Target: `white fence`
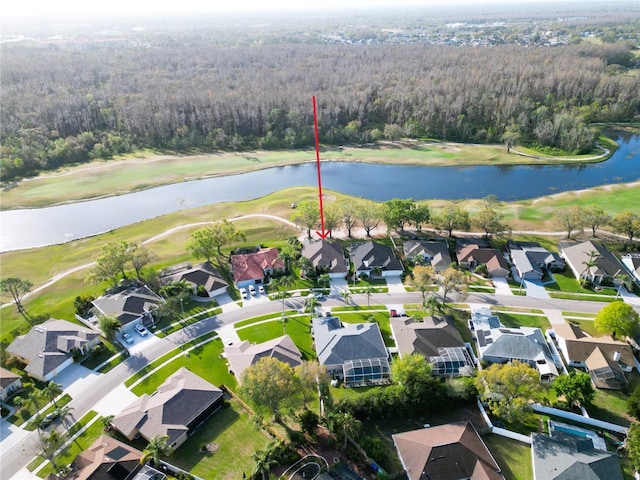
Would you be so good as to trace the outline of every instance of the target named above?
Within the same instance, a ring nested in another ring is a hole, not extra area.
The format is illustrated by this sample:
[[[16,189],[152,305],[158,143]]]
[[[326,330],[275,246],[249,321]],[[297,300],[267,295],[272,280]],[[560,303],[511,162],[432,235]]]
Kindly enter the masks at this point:
[[[570,412],[540,405],[534,403],[533,407],[534,411],[551,415],[567,419],[575,422],[610,431],[626,435],[628,429],[625,427],[595,419],[589,418]]]
[[[488,426],[491,428],[492,433],[512,439],[531,445],[532,441],[531,437],[508,430],[501,428],[495,427],[492,423],[483,406],[481,401],[478,396],[477,402],[480,412]]]

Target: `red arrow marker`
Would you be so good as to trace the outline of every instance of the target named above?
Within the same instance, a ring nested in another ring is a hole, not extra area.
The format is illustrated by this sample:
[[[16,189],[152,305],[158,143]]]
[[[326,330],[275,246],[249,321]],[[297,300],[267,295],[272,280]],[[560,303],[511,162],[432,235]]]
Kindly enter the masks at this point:
[[[321,231],[315,231],[320,237],[321,239],[325,239],[329,235],[330,231],[325,231],[324,223],[323,204],[323,200],[321,178],[320,156],[319,147],[319,139],[318,128],[317,115],[316,98],[317,97],[313,96],[313,110],[314,122],[315,144],[316,149],[317,169],[318,182],[319,198],[319,202],[321,225]]]

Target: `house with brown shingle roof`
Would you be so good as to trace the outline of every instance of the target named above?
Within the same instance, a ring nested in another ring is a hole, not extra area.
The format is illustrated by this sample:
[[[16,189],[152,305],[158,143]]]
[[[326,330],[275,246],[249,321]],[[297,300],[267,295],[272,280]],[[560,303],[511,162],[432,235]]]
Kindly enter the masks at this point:
[[[288,334],[280,337],[258,344],[253,344],[246,340],[236,345],[230,345],[225,348],[225,355],[229,363],[230,369],[240,382],[242,373],[247,367],[256,363],[262,358],[267,357],[274,358],[293,367],[302,364],[302,355]]]
[[[452,260],[446,240],[438,241],[414,240],[408,240],[403,243],[403,250],[405,258],[413,261],[418,264],[424,265],[424,264],[432,266],[437,273],[451,267]]]
[[[392,332],[401,358],[416,353],[424,356],[432,364],[432,374],[439,376],[454,376],[459,375],[461,369],[474,370],[474,363],[468,350],[458,330],[453,323],[452,317],[427,316],[421,321],[406,317],[392,317],[390,321]]]
[[[115,316],[122,324],[121,331],[132,331],[135,325],[148,323],[153,321],[152,310],[165,300],[145,286],[136,285],[125,289],[104,295],[92,301],[93,305],[100,315]],[[97,323],[97,319],[93,320]]]
[[[67,367],[74,363],[73,355],[76,350],[82,354],[88,353],[92,347],[100,343],[100,333],[65,320],[52,319],[33,327],[27,334],[19,336],[7,347],[6,351],[27,364],[25,371],[32,377],[42,381],[49,381]]]
[[[116,439],[106,435],[101,435],[88,449],[80,453],[73,461],[71,465],[71,471],[64,479],[69,480],[133,480],[138,472],[145,467],[139,463],[144,453]]]
[[[191,285],[193,289],[193,294],[197,294],[199,288],[202,287],[207,293],[210,298],[227,293],[228,289],[228,283],[224,278],[213,266],[210,262],[206,262],[193,266],[188,263],[167,268],[161,276],[160,281],[165,285],[174,282],[184,281]]]
[[[635,368],[640,371],[640,367],[629,344],[615,339],[611,336],[592,337],[585,333],[579,326],[563,323],[554,326],[555,336],[560,350],[569,366],[586,369],[589,373],[595,386],[599,388],[620,390],[627,382],[624,373],[629,373]]]
[[[472,424],[466,421],[410,431],[392,435],[401,462],[409,480],[423,480],[427,479],[450,480],[470,479],[475,480],[504,480],[500,468]]]
[[[276,271],[281,270],[285,267],[283,259],[279,258],[279,252],[277,248],[262,248],[255,252],[243,254],[233,254],[231,257],[231,271],[234,283],[238,288],[256,284],[263,284],[267,275],[273,275]]]
[[[131,441],[137,434],[149,441],[156,436],[165,435],[169,436],[168,444],[174,450],[184,443],[198,425],[221,406],[223,402],[222,390],[183,367],[165,381],[151,396],[144,394],[123,410],[111,420],[111,425]]]
[[[22,387],[20,375],[16,374],[13,372],[4,368],[0,367],[0,401],[4,402],[15,392],[19,390]]]
[[[457,252],[457,259],[460,266],[467,269],[473,270],[480,265],[486,265],[490,277],[507,277],[509,274],[509,267],[502,253],[499,249],[487,248],[483,248],[479,245],[475,243],[470,243],[460,248]]]

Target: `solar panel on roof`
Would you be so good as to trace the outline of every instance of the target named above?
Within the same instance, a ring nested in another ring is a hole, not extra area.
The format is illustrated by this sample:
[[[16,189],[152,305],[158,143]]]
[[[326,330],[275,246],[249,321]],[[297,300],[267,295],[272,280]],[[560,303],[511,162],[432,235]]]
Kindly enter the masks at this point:
[[[484,332],[480,330],[478,331],[477,332],[477,338],[479,346],[482,347],[486,346],[486,343],[484,333]]]
[[[119,460],[123,457],[129,453],[129,451],[121,446],[117,446],[117,447],[110,451],[107,455],[114,460]]]

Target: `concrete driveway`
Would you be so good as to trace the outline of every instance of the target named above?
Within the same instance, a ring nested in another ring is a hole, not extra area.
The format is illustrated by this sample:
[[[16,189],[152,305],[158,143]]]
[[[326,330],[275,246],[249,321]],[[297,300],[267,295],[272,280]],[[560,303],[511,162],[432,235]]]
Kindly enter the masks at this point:
[[[513,295],[509,284],[507,279],[503,277],[495,277],[491,279],[496,289],[495,293],[499,295]]]
[[[402,279],[400,275],[396,276],[384,277],[387,283],[388,291],[390,293],[406,293],[406,290],[402,282]]]

